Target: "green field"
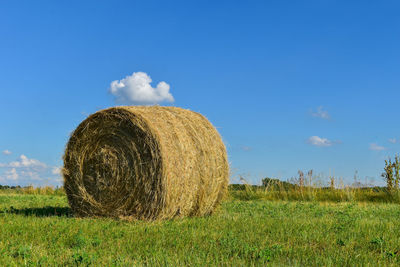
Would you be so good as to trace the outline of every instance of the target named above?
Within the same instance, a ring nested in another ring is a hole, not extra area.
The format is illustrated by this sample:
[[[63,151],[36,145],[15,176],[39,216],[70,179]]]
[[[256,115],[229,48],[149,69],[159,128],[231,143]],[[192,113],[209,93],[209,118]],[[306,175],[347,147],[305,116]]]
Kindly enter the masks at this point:
[[[0,192],[0,266],[19,266],[23,265],[36,266],[73,265],[140,266],[144,265],[157,266],[180,266],[184,265],[199,266],[240,266],[244,265],[301,266],[400,266],[400,206],[394,203],[334,202],[269,201],[264,199],[242,200],[232,196],[222,204],[221,208],[212,216],[201,218],[190,218],[159,222],[121,221],[111,219],[77,218],[72,217],[64,195],[45,195],[17,194]]]

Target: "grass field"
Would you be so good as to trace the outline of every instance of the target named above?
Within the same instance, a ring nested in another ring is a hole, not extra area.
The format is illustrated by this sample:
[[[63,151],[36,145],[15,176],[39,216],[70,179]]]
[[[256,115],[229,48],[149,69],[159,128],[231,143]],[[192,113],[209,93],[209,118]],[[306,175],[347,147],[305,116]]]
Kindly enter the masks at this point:
[[[231,196],[213,216],[201,218],[190,218],[160,222],[120,221],[111,219],[75,218],[71,216],[65,196],[61,194],[46,195],[16,194],[9,192],[0,192],[0,266],[21,266],[88,265],[127,266],[138,265],[165,266],[179,266],[183,265],[200,266],[210,265],[235,266],[247,265],[298,266],[400,266],[400,206],[394,203],[332,202],[269,201],[264,199],[244,200]]]

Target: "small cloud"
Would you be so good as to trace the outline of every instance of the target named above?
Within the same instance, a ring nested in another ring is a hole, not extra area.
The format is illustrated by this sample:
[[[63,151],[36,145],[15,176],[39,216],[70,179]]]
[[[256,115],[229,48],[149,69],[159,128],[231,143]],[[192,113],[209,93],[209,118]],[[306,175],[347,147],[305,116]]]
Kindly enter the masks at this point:
[[[388,141],[393,144],[397,143],[398,142],[396,138],[389,138]]]
[[[46,168],[47,166],[46,164],[41,162],[38,160],[34,159],[30,159],[24,155],[21,155],[19,159],[19,160],[11,162],[5,166],[16,168],[26,168],[35,167],[42,168]]]
[[[17,180],[19,176],[15,168],[10,169],[12,170],[7,170],[5,173],[5,178],[11,180]]]
[[[43,180],[40,176],[39,172],[34,170],[27,169],[25,170],[21,170],[20,173],[21,176],[30,180],[42,181]]]
[[[12,153],[12,152],[8,150],[4,150],[3,152],[2,150],[2,154],[7,155],[11,155]]]
[[[244,151],[248,151],[252,150],[252,147],[247,146],[243,146],[240,148]]]
[[[51,171],[53,173],[51,174],[57,175],[61,175],[61,169],[63,168],[59,167],[53,167]]]
[[[133,74],[122,79],[111,82],[110,89],[111,94],[115,96],[117,101],[121,102],[125,102],[133,104],[155,104],[166,101],[167,102],[174,102],[174,99],[171,93],[169,92],[170,88],[169,84],[163,81],[157,84],[157,87],[153,88],[151,85],[152,79],[144,72],[134,72]]]
[[[330,117],[329,113],[325,110],[323,110],[323,106],[320,106],[318,107],[316,112],[312,111],[311,110],[311,115],[314,117],[320,118],[325,120],[329,120],[330,118]]]
[[[370,150],[377,151],[382,151],[386,149],[385,147],[377,145],[376,143],[371,143],[369,147]]]
[[[322,138],[318,136],[311,136],[307,141],[308,143],[314,146],[322,147],[326,147],[331,146],[335,143],[340,143],[338,142],[333,142],[329,140],[326,138]]]

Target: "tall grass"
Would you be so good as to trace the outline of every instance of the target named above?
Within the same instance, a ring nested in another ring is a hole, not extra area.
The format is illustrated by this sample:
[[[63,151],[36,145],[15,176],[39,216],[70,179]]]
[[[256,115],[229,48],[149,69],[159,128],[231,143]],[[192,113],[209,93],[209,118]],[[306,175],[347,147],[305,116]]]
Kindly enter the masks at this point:
[[[276,180],[266,186],[260,186],[244,184],[234,184],[229,186],[229,198],[241,200],[256,200],[258,199],[274,201],[312,201],[335,202],[350,202],[354,201],[365,202],[396,203],[400,203],[400,190],[388,190],[384,187],[360,187],[343,186],[342,188],[309,186],[299,186]],[[52,186],[38,187],[29,186],[27,187],[12,187],[0,188],[0,195],[8,195],[12,194],[21,195],[53,195],[64,196],[65,194],[63,187],[50,187]]]
[[[231,186],[230,191],[230,196],[235,199],[244,200],[249,200],[262,199],[266,200],[303,201],[318,201],[341,202],[349,202],[354,201],[367,202],[400,203],[400,191],[389,191],[384,188],[372,187],[374,188],[359,188],[347,186],[342,188],[303,186],[305,187],[295,186],[292,188],[285,188],[281,182],[274,186],[258,186],[244,185],[240,187],[236,186],[236,187]]]
[[[341,202],[350,202],[354,201],[365,202],[400,203],[400,157],[396,156],[393,163],[390,159],[385,161],[384,173],[382,175],[386,182],[386,187],[373,187],[366,182],[363,185],[358,179],[356,170],[354,177],[354,181],[352,185],[345,185],[343,179],[336,179],[331,174],[327,183],[322,176],[314,175],[313,169],[305,173],[299,169],[298,173],[298,178],[293,178],[289,181],[283,181],[271,178],[264,178],[261,182],[262,186],[249,185],[246,180],[240,176],[240,180],[245,184],[230,185],[230,196],[235,199],[244,200],[251,200],[258,199],[273,200],[296,201],[318,201]]]
[[[25,187],[18,187],[20,186],[15,187],[1,186],[0,189],[0,194],[8,194],[6,195],[13,194],[19,194],[40,195],[65,195],[64,188],[62,187],[54,187],[50,186],[38,187],[29,186]]]

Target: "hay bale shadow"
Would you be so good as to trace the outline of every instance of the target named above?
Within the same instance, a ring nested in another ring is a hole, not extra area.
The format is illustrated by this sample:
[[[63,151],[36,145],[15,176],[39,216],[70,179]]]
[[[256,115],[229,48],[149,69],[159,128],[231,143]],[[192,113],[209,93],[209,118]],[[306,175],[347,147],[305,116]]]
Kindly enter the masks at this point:
[[[5,213],[22,215],[26,216],[47,217],[56,216],[60,217],[64,216],[68,217],[72,217],[72,212],[70,208],[68,207],[53,207],[49,206],[37,208],[27,208],[17,209],[12,206],[11,207],[2,211],[0,211],[0,213]]]

